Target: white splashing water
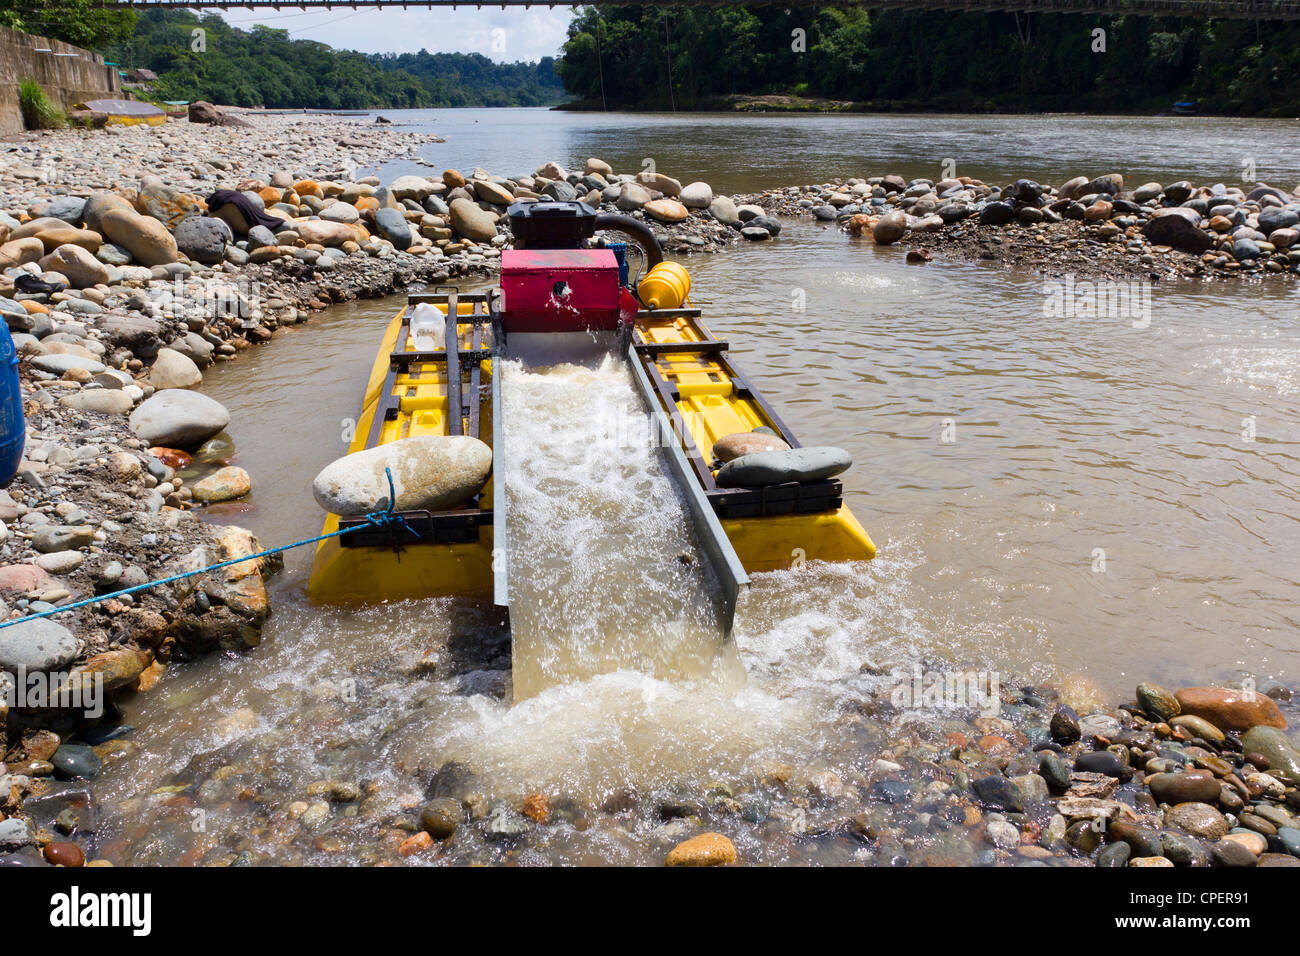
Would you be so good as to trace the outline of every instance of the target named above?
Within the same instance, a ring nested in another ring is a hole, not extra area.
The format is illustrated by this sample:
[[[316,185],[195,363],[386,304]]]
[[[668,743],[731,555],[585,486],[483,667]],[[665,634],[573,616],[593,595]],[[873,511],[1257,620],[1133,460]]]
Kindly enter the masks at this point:
[[[711,572],[700,560],[688,515],[653,437],[650,419],[623,360],[608,354],[594,368],[567,364],[531,371],[518,362],[503,363],[505,429],[509,448],[505,464],[509,514],[511,615],[515,700],[524,700],[551,686],[627,669],[663,680],[736,673],[734,650],[722,635]]]

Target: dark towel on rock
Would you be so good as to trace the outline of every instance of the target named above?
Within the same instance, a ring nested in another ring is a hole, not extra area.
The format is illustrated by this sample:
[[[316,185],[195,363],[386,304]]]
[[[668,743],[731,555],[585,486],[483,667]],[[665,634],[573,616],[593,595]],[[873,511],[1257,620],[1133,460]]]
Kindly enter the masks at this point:
[[[267,214],[256,206],[247,196],[240,192],[232,190],[222,189],[213,192],[207,200],[208,213],[212,215],[221,207],[228,204],[235,206],[246,222],[249,229],[260,224],[274,232],[286,228],[289,224],[284,220]]]

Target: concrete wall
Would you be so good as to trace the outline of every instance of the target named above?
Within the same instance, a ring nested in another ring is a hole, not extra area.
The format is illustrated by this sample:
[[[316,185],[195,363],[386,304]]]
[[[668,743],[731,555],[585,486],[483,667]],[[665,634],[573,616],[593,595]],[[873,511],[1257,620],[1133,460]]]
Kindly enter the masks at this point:
[[[89,99],[121,97],[120,81],[115,67],[106,66],[102,57],[73,45],[0,27],[0,136],[22,131],[23,127],[18,96],[18,83],[22,77],[31,76],[42,86],[48,96],[66,110],[78,102]],[[72,56],[56,56],[55,53],[76,54]],[[49,48],[50,54],[36,51]]]

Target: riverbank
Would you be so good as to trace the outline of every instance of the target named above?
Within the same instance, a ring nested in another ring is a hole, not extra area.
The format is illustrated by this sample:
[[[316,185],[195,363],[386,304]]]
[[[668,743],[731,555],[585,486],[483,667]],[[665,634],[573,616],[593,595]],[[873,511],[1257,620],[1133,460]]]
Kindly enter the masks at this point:
[[[1296,277],[1300,272],[1300,185],[1291,191],[1256,182],[1245,189],[1220,183],[1195,186],[1190,182],[1130,184],[1121,173],[1097,177],[1077,176],[1056,187],[1023,178],[1001,187],[968,177],[907,180],[895,174],[776,189],[740,197],[743,203],[774,214],[806,218],[839,226],[851,235],[882,245],[905,243],[910,261],[929,262],[932,250],[945,257],[1031,269],[1049,276],[1144,280]]]

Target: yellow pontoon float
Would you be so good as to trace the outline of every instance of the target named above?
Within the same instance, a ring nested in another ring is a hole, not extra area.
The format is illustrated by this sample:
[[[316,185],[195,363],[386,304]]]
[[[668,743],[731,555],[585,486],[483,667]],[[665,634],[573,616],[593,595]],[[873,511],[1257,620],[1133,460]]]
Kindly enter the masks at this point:
[[[724,436],[763,428],[798,450],[801,444],[756,388],[730,361],[727,342],[716,339],[688,303],[689,279],[681,265],[665,261],[653,235],[643,222],[621,215],[601,214],[581,202],[519,203],[509,209],[516,247],[502,253],[500,289],[469,295],[447,287],[414,296],[388,327],[367,385],[351,453],[420,435],[471,435],[493,447],[493,476],[475,499],[453,512],[400,512],[402,520],[378,527],[364,518],[328,517],[324,530],[355,529],[319,544],[309,584],[310,597],[324,601],[378,600],[493,592],[496,605],[509,608],[510,588],[503,458],[509,447],[502,414],[501,376],[494,374],[493,360],[520,357],[535,365],[574,360],[613,348],[625,355],[694,522],[696,538],[719,583],[727,630],[749,572],[783,569],[804,560],[863,560],[875,557],[875,545],[843,501],[841,481],[833,476],[737,488],[718,484],[721,462],[713,461],[714,442]],[[627,277],[626,244],[594,238],[597,230],[624,233],[641,247],[649,270],[634,294]],[[411,325],[420,306],[434,306],[443,324],[442,348],[422,349]]]

